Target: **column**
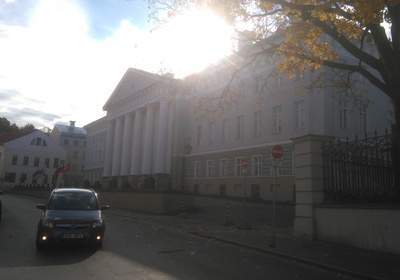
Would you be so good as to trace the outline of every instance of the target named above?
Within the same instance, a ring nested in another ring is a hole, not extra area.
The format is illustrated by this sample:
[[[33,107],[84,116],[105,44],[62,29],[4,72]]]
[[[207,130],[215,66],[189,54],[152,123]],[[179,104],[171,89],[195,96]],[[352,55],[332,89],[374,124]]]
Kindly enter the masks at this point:
[[[114,120],[108,120],[107,123],[107,130],[106,143],[106,147],[104,163],[104,172],[103,176],[107,177],[111,176],[112,162],[113,144],[114,132],[115,128],[114,124]]]
[[[133,139],[132,144],[131,163],[130,174],[133,175],[139,175],[140,173],[141,152],[142,140],[142,131],[143,113],[140,109],[135,112],[134,126],[133,133]]]
[[[133,115],[128,113],[125,117],[124,129],[123,133],[122,146],[122,154],[121,171],[121,175],[124,176],[128,176],[129,174],[131,148],[132,132],[132,123]]]
[[[147,107],[146,119],[145,130],[144,147],[143,166],[142,173],[145,174],[151,174],[152,172],[153,150],[153,146],[154,124],[154,109],[151,105]]]
[[[116,176],[120,175],[121,158],[122,144],[122,135],[123,121],[122,117],[120,117],[116,119],[115,131],[114,136],[114,146],[113,153],[112,166],[112,170],[111,174],[112,176]]]
[[[164,100],[163,99],[160,103],[159,122],[158,129],[157,146],[156,153],[157,151],[156,160],[156,168],[155,172],[158,173],[166,173],[166,165],[167,145],[168,139],[167,135],[168,129],[167,130],[168,124],[168,102]]]

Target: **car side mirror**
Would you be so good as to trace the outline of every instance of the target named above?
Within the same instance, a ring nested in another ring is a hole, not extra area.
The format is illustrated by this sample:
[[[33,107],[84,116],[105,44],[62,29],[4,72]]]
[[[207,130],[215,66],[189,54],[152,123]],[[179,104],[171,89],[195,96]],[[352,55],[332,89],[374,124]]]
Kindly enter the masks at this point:
[[[108,210],[109,209],[109,205],[103,205],[99,208],[102,210]]]
[[[45,210],[45,205],[43,204],[38,204],[37,203],[36,208],[41,210]]]

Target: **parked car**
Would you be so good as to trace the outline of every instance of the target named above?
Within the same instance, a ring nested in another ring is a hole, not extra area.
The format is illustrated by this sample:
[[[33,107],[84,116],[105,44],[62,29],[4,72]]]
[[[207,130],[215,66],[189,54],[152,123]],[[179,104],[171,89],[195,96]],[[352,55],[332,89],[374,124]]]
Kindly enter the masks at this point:
[[[37,229],[36,244],[37,249],[40,250],[52,244],[92,244],[99,248],[102,247],[105,230],[105,223],[103,219],[102,210],[110,209],[108,205],[100,206],[97,195],[92,189],[72,188],[59,188],[52,191],[46,204],[39,204],[35,207],[42,210]]]
[[[2,213],[2,202],[0,198],[0,221],[1,223]],[[2,189],[1,191],[0,189],[0,196],[3,192]]]

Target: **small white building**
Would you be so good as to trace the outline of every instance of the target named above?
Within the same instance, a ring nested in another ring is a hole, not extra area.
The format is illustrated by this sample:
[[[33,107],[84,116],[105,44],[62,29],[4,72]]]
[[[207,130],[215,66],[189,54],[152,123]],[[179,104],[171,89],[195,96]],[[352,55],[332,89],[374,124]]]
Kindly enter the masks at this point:
[[[79,127],[75,127],[75,121],[70,121],[69,125],[60,124],[56,124],[51,132],[50,137],[55,141],[67,151],[66,164],[70,166],[70,170],[63,175],[64,183],[65,186],[74,187],[82,186],[83,178],[83,164],[85,155],[86,141],[86,129]]]
[[[29,132],[22,132],[6,134],[0,136],[0,176],[3,189],[10,189],[16,186],[28,186],[37,185],[50,186],[53,184],[62,184],[62,174],[60,174],[55,182],[52,182],[53,176],[58,167],[65,163],[67,152],[57,143],[53,140],[48,135],[41,131],[36,130]],[[35,171],[37,176],[33,177]]]

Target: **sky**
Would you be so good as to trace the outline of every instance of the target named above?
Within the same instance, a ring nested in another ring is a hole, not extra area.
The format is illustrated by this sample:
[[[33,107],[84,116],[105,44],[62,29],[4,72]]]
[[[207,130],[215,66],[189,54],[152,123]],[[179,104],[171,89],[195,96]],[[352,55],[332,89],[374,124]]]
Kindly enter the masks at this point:
[[[71,121],[75,121],[77,127],[82,127],[106,115],[102,108],[129,67],[156,73],[173,72],[176,78],[181,78],[198,71],[228,54],[232,46],[230,29],[217,17],[204,11],[197,11],[182,17],[165,27],[154,31],[154,26],[148,22],[148,9],[146,0],[0,0],[0,117],[4,117],[18,126],[33,124],[38,130],[46,127],[52,129],[56,123],[67,124]]]

